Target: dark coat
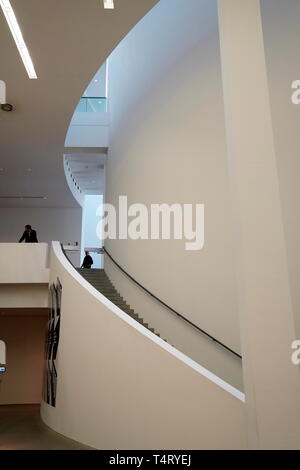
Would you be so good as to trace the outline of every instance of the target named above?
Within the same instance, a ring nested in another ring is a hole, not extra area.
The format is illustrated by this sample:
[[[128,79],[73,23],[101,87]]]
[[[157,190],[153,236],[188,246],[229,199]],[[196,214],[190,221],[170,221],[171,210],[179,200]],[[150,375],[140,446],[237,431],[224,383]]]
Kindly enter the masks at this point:
[[[86,255],[83,261],[82,266],[84,268],[91,268],[91,267],[93,264],[93,260],[91,256],[90,255]]]
[[[34,230],[30,230],[32,231],[25,231],[19,241],[19,243],[23,242],[25,239],[25,243],[38,243],[36,231]]]

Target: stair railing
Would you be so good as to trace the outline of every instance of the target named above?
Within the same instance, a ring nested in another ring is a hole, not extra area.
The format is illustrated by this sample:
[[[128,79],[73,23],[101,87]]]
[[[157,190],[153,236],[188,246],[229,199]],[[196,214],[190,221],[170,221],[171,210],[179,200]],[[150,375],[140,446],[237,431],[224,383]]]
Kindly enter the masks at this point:
[[[151,292],[120,266],[118,262],[112,257],[105,247],[103,247],[102,251],[113,263],[116,267],[140,288],[164,307],[170,311],[182,320],[214,342],[238,358],[242,360],[242,356],[230,348],[213,336],[198,326],[188,319],[183,315],[167,304]]]
[[[77,269],[73,263],[68,256],[65,248],[63,244],[63,243],[60,242],[60,244],[62,252],[66,258],[75,270],[76,269]]]

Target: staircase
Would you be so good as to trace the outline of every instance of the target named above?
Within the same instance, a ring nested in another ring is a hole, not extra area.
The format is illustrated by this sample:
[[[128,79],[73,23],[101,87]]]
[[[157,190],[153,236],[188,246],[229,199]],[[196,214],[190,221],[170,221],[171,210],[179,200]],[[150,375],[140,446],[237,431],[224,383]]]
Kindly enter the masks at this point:
[[[107,298],[124,312],[128,314],[132,318],[153,333],[160,337],[160,335],[147,323],[128,305],[124,299],[118,292],[103,269],[88,269],[80,268],[77,269],[78,273]]]

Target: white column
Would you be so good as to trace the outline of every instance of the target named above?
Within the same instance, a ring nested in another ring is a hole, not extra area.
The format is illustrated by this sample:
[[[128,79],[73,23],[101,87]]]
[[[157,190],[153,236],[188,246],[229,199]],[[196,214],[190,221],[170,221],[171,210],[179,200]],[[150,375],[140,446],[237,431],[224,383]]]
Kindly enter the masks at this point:
[[[272,124],[259,0],[219,0],[219,22],[228,153],[237,236],[237,279],[242,337],[242,345],[249,443],[249,448],[268,449],[300,449],[300,378],[298,369],[291,361],[291,342],[296,339],[287,265],[287,260]]]

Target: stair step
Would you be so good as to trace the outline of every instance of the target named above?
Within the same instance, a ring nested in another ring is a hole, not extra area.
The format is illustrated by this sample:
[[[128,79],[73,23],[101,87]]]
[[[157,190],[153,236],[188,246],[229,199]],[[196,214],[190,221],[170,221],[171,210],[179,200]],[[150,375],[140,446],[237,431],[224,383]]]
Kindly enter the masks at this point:
[[[87,279],[96,279],[100,281],[109,280],[105,275],[93,275],[83,274],[83,278],[84,277]]]
[[[128,315],[137,320],[139,318],[140,318],[132,309],[128,308],[124,309],[124,310]]]
[[[114,293],[112,292],[117,292],[116,289],[111,288],[107,286],[100,286],[97,284],[92,283],[94,282],[90,282],[90,285],[91,283],[94,288],[95,286],[95,289],[100,289],[98,290],[104,291],[110,293],[108,292]]]
[[[116,305],[121,308],[125,308],[129,309],[130,308],[125,301],[121,301],[117,299],[111,299],[107,297],[108,299],[109,300]]]
[[[160,338],[161,338],[160,334],[156,332],[154,328],[150,327],[148,323],[145,322],[143,318],[130,307],[119,293],[107,275],[104,269],[89,269],[79,268],[77,270],[82,277],[114,304],[136,321]],[[163,341],[168,342],[164,338]]]
[[[139,315],[134,312],[135,311],[129,310],[129,312],[127,312],[131,317],[135,319],[139,319],[140,318]]]
[[[84,271],[78,271],[82,276],[91,277],[97,277],[101,278],[103,277],[107,277],[106,273],[102,272],[92,272],[88,270]]]
[[[93,276],[93,277],[96,276],[102,277],[103,276],[107,277],[107,274],[103,271],[85,270],[87,271],[83,271],[82,275]]]
[[[116,293],[120,293],[117,290],[110,286],[104,285],[100,285],[97,283],[90,282],[94,287],[99,289],[100,291],[101,289],[106,291],[109,292]]]
[[[98,281],[90,280],[87,279],[87,281],[95,287],[99,288],[100,289],[104,289],[115,292],[118,292],[113,285],[108,283],[109,282],[104,282],[102,283]]]
[[[96,286],[100,288],[105,288],[111,290],[117,291],[113,285],[108,283],[109,282],[104,282],[102,283],[98,281],[92,281],[94,280],[88,282],[92,283],[95,287]]]
[[[106,293],[102,291],[98,291],[100,292],[106,297],[110,299],[110,300],[114,299],[115,300],[125,301],[120,295],[113,293]]]
[[[116,301],[111,300],[112,303],[121,309],[121,310],[126,311],[126,309],[129,309],[128,305],[125,303],[123,303]]]

